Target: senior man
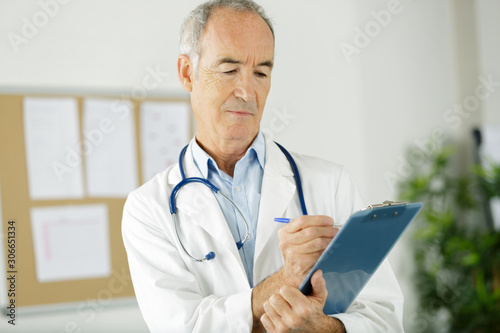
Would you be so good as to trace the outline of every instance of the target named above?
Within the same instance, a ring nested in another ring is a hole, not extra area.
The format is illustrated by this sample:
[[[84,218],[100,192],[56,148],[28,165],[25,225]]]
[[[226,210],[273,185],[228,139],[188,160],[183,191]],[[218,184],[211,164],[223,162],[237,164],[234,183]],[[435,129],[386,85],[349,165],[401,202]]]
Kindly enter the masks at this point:
[[[287,158],[277,145],[260,131],[260,123],[270,86],[274,57],[274,33],[271,23],[260,6],[249,0],[215,0],[199,5],[186,19],[181,30],[181,54],[178,59],[178,75],[183,88],[190,93],[192,107],[197,124],[197,132],[181,158],[183,163],[172,166],[130,194],[125,205],[123,219],[123,235],[137,299],[146,322],[152,332],[265,332],[402,332],[402,294],[387,262],[382,265],[346,313],[328,316],[323,313],[327,290],[320,270],[312,278],[313,294],[306,296],[296,289],[338,230],[331,225],[345,222],[351,213],[363,207],[359,194],[347,172],[340,165],[314,158],[293,154],[301,176],[305,202],[310,215],[303,215],[297,193],[296,177]],[[173,188],[185,177],[204,178],[217,187],[231,202],[218,194],[214,196],[210,188],[199,182],[189,184],[178,191]],[[173,191],[177,218],[173,219],[168,205]],[[297,217],[286,225],[274,222],[273,217]],[[195,261],[209,251],[214,252],[206,256],[209,260]]]

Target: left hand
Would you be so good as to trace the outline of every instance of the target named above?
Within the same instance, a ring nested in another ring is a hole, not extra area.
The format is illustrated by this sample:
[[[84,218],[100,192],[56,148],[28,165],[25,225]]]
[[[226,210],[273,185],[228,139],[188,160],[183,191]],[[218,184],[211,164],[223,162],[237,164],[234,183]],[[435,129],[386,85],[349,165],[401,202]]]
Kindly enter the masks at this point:
[[[312,294],[308,296],[303,295],[299,290],[290,286],[283,286],[278,293],[273,295],[269,299],[264,305],[265,314],[261,317],[261,321],[265,328],[269,332],[344,332],[343,324],[338,319],[330,317],[324,314],[323,310],[328,292],[326,288],[326,283],[322,276],[322,272],[318,270],[313,275],[311,279],[313,290]]]

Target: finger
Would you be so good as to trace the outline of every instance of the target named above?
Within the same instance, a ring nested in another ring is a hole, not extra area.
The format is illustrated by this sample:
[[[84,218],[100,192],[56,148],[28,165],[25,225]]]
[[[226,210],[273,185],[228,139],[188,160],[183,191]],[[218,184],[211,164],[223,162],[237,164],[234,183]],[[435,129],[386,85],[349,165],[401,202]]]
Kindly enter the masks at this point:
[[[280,288],[280,294],[283,298],[290,306],[292,308],[294,312],[299,312],[300,314],[307,305],[307,299],[305,295],[300,292],[297,288],[294,288],[290,286],[284,286]]]
[[[294,246],[304,244],[313,240],[318,239],[326,239],[327,242],[331,241],[338,231],[337,229],[330,227],[309,227],[293,233],[282,231],[283,227],[279,232],[279,237],[280,243],[282,243],[286,246]]]
[[[268,302],[270,306],[271,309],[274,310],[279,317],[282,317],[289,314],[292,310],[290,304],[279,294],[275,294],[270,297]]]
[[[277,295],[273,295],[267,302],[265,302],[263,307],[266,315],[269,320],[268,324],[270,322],[273,329],[276,329],[276,327],[282,327],[282,317],[278,310],[276,308]],[[270,300],[273,299],[273,301]]]
[[[294,243],[289,240],[281,240],[279,244],[280,250],[284,253],[296,255],[305,254],[307,255],[312,254],[316,254],[320,255],[326,248],[331,242],[332,238],[319,237],[300,244]]]
[[[326,303],[327,294],[328,296],[328,291],[326,287],[326,282],[324,278],[321,270],[317,270],[312,276],[311,281],[312,288],[313,290],[311,295],[309,296],[316,299],[322,304]]]
[[[314,226],[320,226],[318,227],[325,226],[333,226],[334,222],[332,217],[321,215],[311,216],[313,215],[303,215],[293,220],[284,227],[288,232],[295,232],[304,228]]]
[[[267,302],[265,302],[263,307],[265,312],[268,316],[270,320],[274,322],[275,321],[280,319],[280,315],[279,314],[271,303],[269,299]]]
[[[309,310],[307,306],[308,299],[296,288],[285,286],[280,289],[279,294],[273,296],[280,296],[273,299],[272,301],[270,297],[270,303],[278,300],[287,306],[273,305],[281,318],[273,323],[277,329],[284,328],[288,331],[288,329],[299,328],[309,316],[311,312]]]
[[[318,239],[302,245],[295,246],[294,248],[286,250],[286,255],[290,257],[292,261],[291,264],[299,266],[303,264],[304,262],[308,262],[312,260],[314,264],[324,251],[330,242],[329,240],[321,239]],[[303,260],[299,260],[301,256],[305,256],[308,258],[303,258]]]
[[[267,332],[271,332],[275,331],[275,327],[273,322],[270,318],[267,313],[266,313],[261,316],[260,320]]]
[[[300,244],[318,238],[325,238],[332,239],[338,231],[337,229],[330,226],[322,227],[312,226],[300,230],[294,233],[289,233],[289,235],[294,242]]]

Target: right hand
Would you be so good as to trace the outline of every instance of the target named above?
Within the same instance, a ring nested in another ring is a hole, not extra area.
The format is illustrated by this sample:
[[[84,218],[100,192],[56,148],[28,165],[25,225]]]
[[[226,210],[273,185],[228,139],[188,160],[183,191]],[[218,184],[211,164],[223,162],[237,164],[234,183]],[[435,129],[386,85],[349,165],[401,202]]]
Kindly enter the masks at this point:
[[[285,284],[298,288],[300,284],[333,238],[337,233],[339,229],[333,227],[334,222],[332,218],[327,216],[317,216],[303,215],[291,221],[285,226],[280,229],[278,233],[280,249],[284,259],[284,265],[281,270],[282,278]]]

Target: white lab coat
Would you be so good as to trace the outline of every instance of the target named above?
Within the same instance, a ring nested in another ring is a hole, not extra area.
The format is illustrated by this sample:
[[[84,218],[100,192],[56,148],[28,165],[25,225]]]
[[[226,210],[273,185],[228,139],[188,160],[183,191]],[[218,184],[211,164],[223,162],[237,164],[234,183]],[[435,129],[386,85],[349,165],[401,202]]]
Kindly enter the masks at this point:
[[[126,248],[136,296],[145,320],[151,332],[252,332],[251,289],[233,237],[217,202],[210,189],[201,184],[188,184],[177,194],[176,204],[178,211],[178,230],[184,246],[194,257],[204,257],[210,250],[216,253],[216,259],[200,263],[191,261],[178,246],[169,207],[169,197],[173,188],[181,179],[178,164],[157,175],[151,180],[130,194],[125,205],[122,224],[124,244]],[[293,174],[289,162],[273,141],[266,138],[266,161],[263,178],[255,248],[254,271],[254,280],[257,284],[278,270],[283,264],[277,233],[282,224],[274,222],[275,217],[295,217],[302,215]],[[300,170],[306,204],[310,215],[331,215],[337,224],[345,222],[351,213],[363,207],[356,187],[345,170],[338,165],[316,158],[293,154]],[[348,332],[402,332],[402,295],[396,280],[388,263],[384,263],[345,314],[336,315],[343,322]],[[184,159],[186,177],[202,177],[194,164],[190,146]]]

